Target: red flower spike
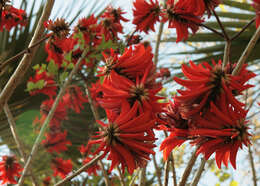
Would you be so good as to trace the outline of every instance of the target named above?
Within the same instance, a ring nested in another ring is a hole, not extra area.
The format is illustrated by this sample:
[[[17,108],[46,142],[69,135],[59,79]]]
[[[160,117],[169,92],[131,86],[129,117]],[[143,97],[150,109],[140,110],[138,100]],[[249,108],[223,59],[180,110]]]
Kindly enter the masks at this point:
[[[257,29],[260,24],[260,0],[253,0],[253,4],[252,5],[254,8],[256,12],[256,27]]]
[[[50,186],[51,184],[51,177],[49,176],[45,178],[44,178],[43,182],[43,186]]]
[[[92,175],[95,174],[93,175],[98,176],[97,171],[101,169],[101,168],[97,163],[93,165],[84,171],[88,173],[88,175]],[[93,158],[87,157],[85,159],[84,157],[83,164],[86,164],[90,162]]]
[[[131,110],[129,104],[122,111],[118,117],[109,118],[109,124],[102,124],[105,129],[95,136],[96,140],[90,140],[88,145],[99,144],[99,148],[93,153],[96,154],[102,151],[106,154],[109,154],[108,159],[112,161],[110,171],[117,165],[121,164],[123,172],[126,166],[131,175],[136,168],[144,166],[149,159],[149,155],[155,152],[151,149],[156,146],[154,145],[155,137],[152,135],[148,135],[148,131],[154,129],[155,121],[150,119],[150,113],[147,112],[136,117],[137,111],[137,106],[133,106]],[[125,102],[124,105],[127,105]],[[128,107],[130,110],[127,110]]]
[[[26,14],[24,10],[14,8],[13,6],[7,5],[2,6],[1,4],[1,9],[2,9],[1,13],[0,31],[3,31],[4,28],[9,31],[14,27],[18,25],[23,26],[25,26],[27,22],[27,18]]]
[[[54,39],[62,39],[66,38],[69,34],[70,28],[69,30],[69,25],[66,21],[65,23],[65,19],[61,18],[59,18],[53,22],[52,20],[49,20],[44,23],[45,28],[46,28],[51,31],[52,31]]]
[[[150,3],[149,3],[144,0],[136,0],[133,5],[134,5],[135,10],[134,8],[133,13],[134,17],[133,24],[137,25],[136,26],[136,30],[143,31],[147,34],[149,30],[155,31],[154,26],[159,20],[160,11],[160,7],[158,1],[159,0],[155,0],[155,2],[152,0],[150,0]]]
[[[30,95],[35,95],[41,93],[46,95],[50,97],[51,98],[56,95],[57,87],[56,83],[51,75],[45,71],[37,70],[36,69],[36,73],[34,77],[30,77],[28,81],[29,84],[30,82],[34,83],[34,84],[40,81],[44,81],[44,85],[43,88],[39,89],[35,89],[30,91]]]
[[[73,167],[72,163],[70,159],[68,160],[64,160],[61,158],[56,157],[56,158],[52,160],[52,162],[51,166],[54,172],[53,171],[53,176],[59,176],[63,179],[72,171],[72,167]]]
[[[83,104],[88,102],[88,99],[86,95],[83,95],[82,91],[81,90],[78,86],[70,86],[66,91],[66,92],[62,99],[63,99],[64,104],[68,106],[68,108],[69,108],[75,111],[76,113],[80,113],[80,110],[84,109]]]
[[[178,42],[182,40],[187,40],[188,36],[188,31],[189,27],[194,35],[197,31],[199,27],[198,25],[204,21],[201,18],[201,16],[197,16],[194,12],[188,9],[186,1],[178,1],[175,5],[174,0],[168,0],[167,3],[167,11],[164,15],[163,20],[164,22],[169,21],[169,28],[176,28],[177,36],[176,42]]]
[[[246,65],[244,65],[239,75],[235,76],[231,75],[232,70],[229,65],[222,71],[221,65],[221,61],[217,64],[213,63],[212,67],[206,63],[195,65],[191,60],[189,68],[186,64],[182,65],[182,70],[184,74],[189,80],[183,80],[179,78],[175,77],[174,80],[179,84],[187,88],[184,90],[177,90],[182,95],[174,97],[180,104],[179,108],[183,118],[185,119],[189,119],[196,115],[205,113],[209,107],[211,101],[217,103],[221,104],[220,100],[221,100],[222,95],[227,104],[231,104],[236,110],[240,111],[243,116],[247,113],[243,108],[243,104],[238,101],[234,96],[242,94],[242,91],[252,86],[244,83],[256,75],[252,72],[246,70]]]
[[[20,177],[20,173],[23,169],[20,164],[19,164],[14,156],[4,156],[3,155],[2,160],[0,163],[0,179],[3,185],[6,184],[17,184],[16,178]]]
[[[127,12],[123,12],[121,8],[118,8],[116,9],[111,6],[108,6],[105,11],[101,16],[103,18],[111,18],[114,22],[119,23],[120,23],[120,21],[126,22],[130,21],[122,16],[122,15],[126,13]]]
[[[63,131],[65,132],[59,132],[49,133],[45,134],[46,138],[46,139],[42,141],[42,145],[46,148],[48,152],[53,153],[53,152],[62,153],[60,152],[65,151],[69,148],[67,148],[68,145],[72,145],[70,141],[66,140],[67,135],[67,131]]]
[[[80,32],[82,32],[84,37],[85,43],[90,45],[92,46],[96,46],[100,44],[102,40],[101,31],[101,25],[99,24],[97,24],[97,17],[96,19],[94,15],[92,15],[86,18],[79,19],[77,26],[74,29],[74,34],[76,34]]]
[[[54,127],[54,128],[58,128],[60,127],[60,123],[64,120],[66,120],[68,119],[67,114],[67,109],[64,103],[65,102],[59,102],[58,106],[57,107],[53,117],[49,124],[51,128]],[[49,112],[54,102],[53,98],[42,102],[40,109],[41,117],[39,121],[42,125]]]

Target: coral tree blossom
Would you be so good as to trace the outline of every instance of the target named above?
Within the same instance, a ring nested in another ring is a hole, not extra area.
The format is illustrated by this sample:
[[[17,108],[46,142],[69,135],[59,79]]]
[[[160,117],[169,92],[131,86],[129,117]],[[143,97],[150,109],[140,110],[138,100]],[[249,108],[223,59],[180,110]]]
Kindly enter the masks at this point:
[[[93,154],[96,154],[104,150],[104,155],[109,154],[107,159],[112,161],[110,171],[117,165],[121,164],[123,172],[126,166],[128,171],[131,175],[137,167],[143,167],[146,163],[147,160],[150,160],[149,155],[156,153],[151,149],[156,146],[154,145],[155,137],[152,135],[148,135],[147,129],[153,128],[155,124],[155,120],[151,120],[151,115],[148,111],[137,116],[137,103],[130,109],[129,104],[125,103],[122,106],[120,115],[118,116],[114,115],[108,116],[109,123],[108,124],[98,121],[99,124],[103,127],[102,131],[98,132],[98,135],[94,136],[95,140],[94,139],[89,142],[89,145],[99,144],[96,150]]]
[[[154,0],[150,0],[150,3],[144,0],[136,0],[133,4],[135,9],[133,11],[134,18],[133,23],[134,24],[136,25],[136,30],[143,31],[147,34],[149,30],[155,31],[154,27],[155,23],[159,21],[160,10],[160,6],[159,5],[158,0],[152,1]]]
[[[15,184],[17,183],[16,178],[20,177],[20,173],[23,169],[20,164],[19,164],[14,156],[4,156],[3,155],[2,160],[0,163],[0,181],[2,181],[1,185],[2,184]]]
[[[186,40],[188,37],[189,32],[188,31],[189,27],[191,29],[193,34],[196,33],[199,27],[198,25],[203,22],[203,21],[200,16],[196,15],[193,11],[188,8],[188,4],[190,4],[185,1],[180,0],[176,4],[174,0],[168,0],[167,3],[167,9],[165,13],[164,11],[163,20],[164,22],[169,21],[168,27],[171,28],[176,28],[177,36],[176,42],[178,42],[182,40]]]
[[[68,160],[64,160],[61,158],[57,158],[59,157],[52,159],[52,164],[51,166],[54,172],[53,171],[53,176],[59,176],[63,179],[72,171],[72,167],[73,167],[72,163],[70,159]]]

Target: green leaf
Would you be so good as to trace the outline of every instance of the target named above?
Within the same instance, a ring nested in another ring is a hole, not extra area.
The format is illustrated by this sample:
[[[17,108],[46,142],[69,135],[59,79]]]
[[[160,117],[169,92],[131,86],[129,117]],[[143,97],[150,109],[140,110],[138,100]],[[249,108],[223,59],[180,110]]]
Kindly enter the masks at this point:
[[[18,116],[18,120],[17,118],[16,123],[17,131],[18,135],[25,144],[29,146],[32,146],[37,136],[37,133],[34,132],[33,126],[32,124],[36,117],[37,115],[39,118],[40,114],[40,111],[38,110],[29,110],[25,112]]]
[[[33,69],[36,70],[40,68],[40,65],[38,64],[36,65],[35,66],[34,64]]]
[[[228,0],[223,0],[223,4],[233,7],[240,9],[249,11],[253,11],[253,12],[255,11],[253,7],[252,8],[251,4],[243,2],[244,3],[236,2],[238,1]]]
[[[68,53],[67,53],[64,58],[65,58],[66,61],[70,63],[71,61],[72,63],[72,51]]]
[[[66,72],[61,73],[59,77],[61,83],[64,82],[67,77],[68,77],[69,73],[65,71]]]
[[[27,83],[27,87],[26,91],[30,91],[34,89],[35,88],[35,84],[33,82],[29,82]]]
[[[45,81],[44,80],[40,80],[36,83],[35,84],[35,88],[38,89],[42,89],[44,87],[45,83]]]
[[[59,65],[55,64],[54,60],[52,60],[48,63],[47,70],[48,72],[53,75],[56,75],[58,71],[58,66]]]

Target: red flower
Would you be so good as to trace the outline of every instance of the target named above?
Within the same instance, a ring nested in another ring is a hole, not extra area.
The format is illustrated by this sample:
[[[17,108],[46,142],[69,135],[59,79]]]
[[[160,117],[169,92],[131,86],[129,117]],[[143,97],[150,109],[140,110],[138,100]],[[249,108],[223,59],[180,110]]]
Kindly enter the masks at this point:
[[[183,80],[177,77],[174,78],[175,81],[186,88],[186,90],[177,90],[181,95],[174,98],[181,104],[180,109],[183,118],[188,119],[195,115],[205,113],[209,107],[210,102],[218,103],[222,96],[226,97],[228,104],[230,104],[244,116],[246,112],[243,108],[244,104],[238,101],[235,97],[236,95],[240,95],[243,91],[253,86],[245,83],[256,74],[247,70],[245,64],[240,72],[237,76],[230,75],[233,68],[231,68],[228,66],[222,71],[221,65],[221,61],[217,64],[213,63],[213,68],[207,63],[205,62],[202,64],[197,65],[190,61],[190,68],[186,64],[182,65],[182,70],[184,74],[189,80]]]
[[[260,0],[253,0],[253,4],[252,5],[254,8],[256,12],[256,28],[257,26],[257,29],[260,24]]]
[[[203,21],[200,16],[198,16],[192,11],[188,9],[187,4],[185,1],[178,1],[175,5],[174,0],[168,0],[167,3],[167,11],[164,15],[164,19],[163,20],[164,22],[169,21],[169,28],[176,28],[177,35],[177,39],[176,42],[178,42],[182,40],[187,40],[188,36],[188,31],[189,27],[191,29],[193,34],[197,31],[199,27],[198,25],[203,22]]]
[[[1,11],[0,31],[4,30],[2,29],[4,28],[9,31],[14,27],[18,25],[25,26],[27,22],[27,18],[26,14],[24,10],[13,8],[15,7],[8,5],[4,5],[6,6],[1,7],[2,11]]]
[[[83,95],[82,91],[81,90],[78,86],[71,86],[66,90],[66,94],[63,97],[63,101],[65,105],[69,106],[67,107],[73,110],[77,113],[80,113],[80,109],[81,111],[84,107],[83,108],[83,103],[87,103],[88,101],[88,99],[86,95]]]
[[[16,184],[17,182],[15,178],[18,177],[20,177],[20,173],[23,169],[19,163],[17,162],[15,157],[13,156],[4,156],[3,155],[2,160],[0,163],[0,179],[2,182],[2,184],[6,184],[4,183],[11,184]]]
[[[53,170],[54,171],[53,176],[59,176],[63,179],[72,171],[72,167],[73,167],[72,163],[70,159],[68,160],[64,160],[61,158],[56,157],[56,158],[52,160],[52,162],[51,166]]]
[[[84,171],[88,173],[88,175],[92,175],[95,174],[93,175],[98,176],[97,171],[101,169],[101,168],[97,163],[93,165],[89,168],[85,170],[87,171]],[[93,158],[89,157],[86,157],[85,159],[84,157],[83,164],[86,164],[90,162]]]
[[[171,74],[168,68],[160,68],[160,70],[161,71],[157,72],[156,77],[159,78],[163,78],[161,79],[167,78],[171,76]]]
[[[104,18],[110,18],[115,22],[120,23],[120,21],[128,22],[129,20],[123,17],[122,14],[124,14],[127,12],[124,12],[120,9],[122,8],[118,8],[116,9],[111,6],[108,6],[106,9],[106,10],[102,15],[101,17]]]
[[[76,25],[74,34],[79,34],[77,33],[82,32],[84,37],[85,43],[92,46],[95,46],[101,43],[102,39],[100,31],[101,31],[101,25],[97,24],[98,19],[93,16],[95,15],[92,15],[87,18],[85,18],[79,19],[77,26]]]
[[[53,35],[52,34],[52,39],[56,40],[57,39],[64,39],[68,36],[70,29],[69,30],[69,25],[66,21],[65,23],[65,19],[61,18],[59,18],[53,22],[52,20],[49,20],[44,23],[45,28],[46,28],[51,31],[52,31]]]
[[[249,136],[251,136],[248,132],[247,121],[245,121],[245,116],[242,116],[239,112],[235,111],[228,105],[226,101],[222,100],[221,105],[221,110],[211,103],[211,112],[208,112],[204,118],[198,117],[195,124],[198,128],[191,129],[189,133],[191,136],[195,136],[199,138],[192,143],[196,144],[200,146],[196,154],[203,153],[206,160],[216,151],[215,159],[216,158],[217,167],[221,168],[221,163],[223,162],[227,168],[229,159],[234,168],[236,168],[236,156],[239,148],[242,148],[243,144],[247,146],[250,144]]]
[[[50,132],[46,134],[45,133],[46,139],[42,141],[42,145],[46,148],[48,152],[52,153],[55,152],[59,153],[67,150],[67,146],[72,144],[71,143],[71,142],[67,140],[66,139],[67,135],[67,131],[62,132],[64,133],[60,132]]]
[[[67,108],[64,104],[64,102],[59,102],[59,103],[54,113],[54,115],[52,119],[49,124],[51,128],[56,129],[54,128],[58,128],[59,130],[60,125],[63,120],[67,120],[68,119],[67,114]],[[42,102],[40,109],[41,117],[40,119],[36,118],[34,122],[35,123],[39,122],[41,125],[44,122],[54,102],[53,98]]]
[[[104,35],[106,41],[110,40],[114,41],[118,39],[118,34],[121,33],[122,35],[123,31],[123,28],[120,22],[115,22],[113,18],[109,17],[104,19],[101,21],[101,27],[102,25],[100,33],[103,35]]]
[[[112,48],[109,56],[104,53],[103,54],[103,55],[105,59],[105,66],[103,67],[99,67],[99,70],[100,76],[104,75],[109,78],[111,72],[114,71],[120,74],[130,78],[134,78],[134,79],[138,76],[143,76],[146,69],[153,65],[152,58],[153,58],[152,49],[150,45],[146,46],[142,43],[137,45],[133,48],[133,47],[126,48],[123,54],[120,57]]]
[[[116,117],[111,118],[110,119],[108,115],[109,122],[108,124],[98,121],[99,124],[103,126],[104,129],[95,136],[96,140],[89,141],[89,145],[98,144],[100,145],[93,154],[96,154],[104,150],[104,156],[109,153],[108,158],[112,163],[109,171],[112,171],[113,168],[118,165],[121,164],[123,172],[126,166],[131,175],[135,169],[139,167],[143,167],[146,163],[147,160],[150,160],[149,155],[151,154],[155,154],[152,148],[156,146],[152,143],[154,143],[155,139],[154,135],[151,135],[151,131],[155,124],[155,120],[151,120],[150,113],[146,112],[137,116],[137,103],[130,109],[129,104],[125,103],[122,106],[120,115]]]
[[[43,186],[50,186],[51,184],[51,177],[49,176],[47,177],[45,177],[43,181]]]
[[[134,17],[133,24],[137,25],[136,30],[143,31],[147,34],[149,30],[155,31],[154,27],[155,23],[159,21],[160,9],[160,7],[158,1],[156,0],[153,3],[153,0],[150,0],[150,3],[149,3],[144,0],[136,0],[134,3],[134,7],[135,9],[133,11]]]
[[[51,75],[45,71],[37,70],[36,69],[36,73],[34,78],[30,77],[27,85],[30,83],[36,84],[40,82],[38,81],[43,81],[44,83],[43,87],[42,88],[30,90],[30,95],[35,95],[41,93],[42,93],[50,97],[50,98],[56,95],[57,86],[56,83]]]
[[[98,99],[100,105],[107,109],[115,109],[117,110],[121,108],[120,104],[126,99],[131,106],[137,103],[139,108],[141,112],[148,110],[154,114],[161,111],[163,104],[157,101],[163,98],[156,95],[161,89],[161,84],[148,84],[148,75],[151,69],[152,68],[146,68],[146,71],[142,78],[143,79],[136,78],[134,82],[124,77],[117,74],[116,72],[112,71],[110,76],[111,78],[111,82],[104,82],[102,86],[103,98]]]
[[[205,11],[207,11],[208,17],[208,19],[211,15],[211,11],[213,10],[220,4],[220,0],[185,0],[188,12],[189,11],[194,13],[194,15],[201,16],[203,15]]]

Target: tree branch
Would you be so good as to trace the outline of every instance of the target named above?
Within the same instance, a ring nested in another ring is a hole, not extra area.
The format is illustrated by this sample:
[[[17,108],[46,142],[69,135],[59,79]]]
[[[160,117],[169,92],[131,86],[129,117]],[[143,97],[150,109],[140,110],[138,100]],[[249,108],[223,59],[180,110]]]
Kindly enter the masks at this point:
[[[176,186],[177,186],[177,182],[176,173],[174,159],[174,155],[172,151],[171,156],[171,163],[173,178],[173,185]]]
[[[207,160],[204,159],[206,158],[201,158],[201,163],[199,168],[197,172],[192,181],[191,186],[197,186],[198,183],[201,177],[202,173],[204,170],[205,165],[207,161]]]
[[[255,16],[251,21],[242,28],[241,31],[234,35],[230,40],[232,41],[239,37],[253,22],[254,24],[254,22],[256,18]]]
[[[97,162],[101,157],[102,156],[104,155],[102,154],[101,154],[97,156],[88,163],[84,165],[80,168],[74,173],[72,175],[68,176],[53,186],[58,186],[62,185],[67,182],[71,180],[73,178],[77,176],[87,169],[91,167],[92,166],[97,163]]]
[[[253,176],[253,180],[254,186],[257,186],[257,179],[255,167],[253,158],[253,154],[251,150],[251,148],[249,145],[248,150],[250,163],[252,171]]]
[[[153,163],[156,171],[156,175],[157,177],[159,186],[162,186],[161,177],[161,173],[160,169],[159,169],[157,164],[155,155],[153,155]]]
[[[188,164],[185,169],[180,182],[179,185],[180,186],[185,186],[186,183],[189,175],[190,175],[192,168],[194,165],[197,158],[196,152],[198,148],[198,146],[193,153],[188,163]]]
[[[11,132],[17,146],[19,152],[22,158],[22,160],[25,164],[26,160],[26,154],[24,149],[23,144],[19,137],[17,133],[16,127],[15,120],[10,110],[8,105],[6,103],[4,106],[4,111],[6,115],[10,126]],[[35,186],[37,186],[39,185],[36,178],[32,172],[32,170],[29,170],[29,173],[31,176],[32,181]]]
[[[243,65],[247,59],[257,42],[260,36],[260,26],[259,26],[255,33],[252,37],[243,53],[238,61],[238,62],[235,68],[232,73],[232,75],[237,75],[240,71]]]
[[[126,186],[124,179],[124,175],[123,177],[122,173],[118,165],[117,168],[119,175],[121,186]]]
[[[224,54],[222,66],[222,69],[224,69],[226,65],[227,65],[229,61],[230,51],[231,45],[231,41],[230,40],[226,40],[225,49],[224,50]]]
[[[69,76],[65,82],[62,86],[54,102],[52,107],[47,116],[41,128],[39,135],[38,135],[34,144],[32,148],[32,150],[28,159],[26,163],[21,177],[19,181],[18,186],[20,186],[23,184],[24,178],[25,175],[32,161],[32,160],[36,153],[39,145],[40,145],[40,143],[45,131],[46,131],[48,124],[51,120],[52,119],[55,112],[57,105],[58,107],[59,102],[72,80],[72,78],[77,72],[80,66],[82,61],[85,57],[88,51],[89,50],[85,49],[82,54],[82,55],[78,60],[75,66],[71,72],[70,72]]]
[[[0,95],[0,114],[2,110],[5,103],[7,103],[9,99],[13,93],[15,89],[23,78],[25,74],[30,66],[33,58],[38,48],[39,47],[34,47],[36,48],[31,49],[30,53],[25,53],[25,54],[19,64],[14,73],[9,80],[2,91]],[[51,13],[55,0],[48,0],[45,6],[35,32],[31,41],[29,45],[29,49],[32,46],[41,39],[42,36],[44,31],[44,22],[47,21]]]
[[[214,9],[212,9],[212,11],[221,29],[223,33],[224,37],[226,41],[230,40],[228,35],[227,34],[223,25],[221,22],[221,21],[218,16]]]
[[[139,176],[139,182],[138,186],[144,186],[145,184],[146,171],[146,167],[145,167],[143,168],[142,168],[139,174],[140,178]]]
[[[168,186],[169,171],[169,167],[170,163],[169,157],[165,163],[164,172],[164,184],[162,185],[167,186]]]

